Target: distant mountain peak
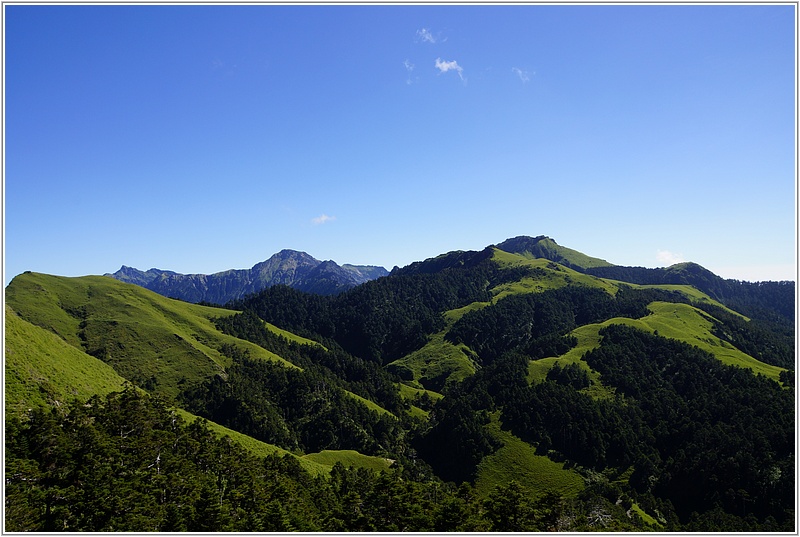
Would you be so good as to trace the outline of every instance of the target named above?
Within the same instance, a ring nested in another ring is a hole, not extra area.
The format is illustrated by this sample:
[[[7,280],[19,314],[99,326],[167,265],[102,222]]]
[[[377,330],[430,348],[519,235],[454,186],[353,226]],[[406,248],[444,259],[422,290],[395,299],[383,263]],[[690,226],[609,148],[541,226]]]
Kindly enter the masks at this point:
[[[340,266],[333,261],[320,261],[305,252],[288,249],[283,249],[266,260],[255,265],[249,269],[232,269],[208,275],[202,274],[182,274],[153,268],[146,272],[124,265],[115,273],[106,275],[121,281],[142,286],[163,295],[191,302],[206,302],[222,304],[274,285],[286,285],[304,291],[320,294],[336,294],[368,281],[389,274],[384,267],[350,265]]]

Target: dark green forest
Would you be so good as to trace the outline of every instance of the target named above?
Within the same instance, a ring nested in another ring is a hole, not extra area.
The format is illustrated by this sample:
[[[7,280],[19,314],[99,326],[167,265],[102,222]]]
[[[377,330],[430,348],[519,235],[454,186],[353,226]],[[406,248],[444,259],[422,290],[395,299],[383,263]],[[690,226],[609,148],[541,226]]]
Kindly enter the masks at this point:
[[[467,482],[457,485],[434,479],[417,480],[401,464],[381,473],[362,468],[348,468],[337,462],[328,477],[312,477],[290,456],[255,457],[231,440],[213,435],[201,419],[189,425],[162,401],[132,388],[60,409],[37,409],[23,422],[15,418],[6,423],[6,529],[12,531],[179,531],[202,532],[225,531],[384,531],[544,531],[550,529],[590,530],[595,529],[637,530],[646,528],[639,519],[627,517],[623,507],[615,503],[618,491],[592,486],[573,499],[550,496],[534,501],[517,482],[500,485],[482,499]]]

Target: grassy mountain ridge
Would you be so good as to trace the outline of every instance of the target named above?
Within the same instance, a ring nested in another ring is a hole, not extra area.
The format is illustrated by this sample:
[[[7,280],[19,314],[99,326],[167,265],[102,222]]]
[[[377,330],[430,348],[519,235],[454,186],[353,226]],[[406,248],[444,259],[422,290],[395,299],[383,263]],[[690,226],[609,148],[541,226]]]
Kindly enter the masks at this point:
[[[746,316],[778,321],[793,326],[795,316],[794,305],[795,281],[771,282],[748,282],[730,279],[723,279],[696,263],[686,262],[663,268],[624,267],[618,266],[589,268],[584,271],[590,275],[642,285],[662,285],[669,284],[690,285],[714,299]]]
[[[425,346],[391,363],[390,367],[408,381],[419,382],[432,390],[441,390],[448,380],[460,380],[476,371],[474,352],[465,344],[454,345],[444,339],[444,334],[464,313],[489,306],[509,296],[527,293],[539,293],[572,285],[603,289],[613,296],[621,287],[629,284],[588,275],[573,270],[545,259],[532,259],[525,256],[494,249],[491,259],[502,267],[513,268],[526,267],[533,270],[518,280],[496,286],[491,289],[492,299],[487,302],[476,302],[464,307],[444,312],[448,326],[440,333],[431,335]],[[765,364],[740,351],[711,333],[711,326],[708,314],[691,307],[696,316],[682,316],[683,331],[677,327],[669,328],[670,320],[663,306],[650,305],[651,316],[642,320],[641,328],[653,332],[660,325],[662,334],[701,346],[725,362],[747,367],[777,380],[780,372],[786,369]],[[668,284],[639,286],[634,283],[633,288],[657,289],[678,292],[691,303],[710,304],[739,315],[701,291],[687,284]],[[548,359],[540,361],[538,367],[548,364],[547,370],[555,361]],[[579,347],[584,352],[589,348]],[[576,354],[570,350],[569,356]]]
[[[525,236],[518,236],[499,243],[496,248],[509,253],[518,254],[530,259],[546,259],[577,270],[599,267],[614,266],[605,260],[592,257],[572,249],[559,245],[551,238],[544,236],[540,236],[533,238]]]
[[[660,302],[654,302],[648,305],[651,314],[640,319],[613,318],[601,323],[584,325],[570,332],[578,339],[578,344],[561,356],[536,360],[531,362],[529,379],[542,382],[554,364],[576,363],[590,371],[589,367],[582,359],[583,354],[599,346],[601,339],[599,333],[602,328],[615,324],[627,325],[641,330],[688,343],[709,352],[723,363],[748,369],[779,382],[781,372],[787,369],[762,363],[712,334],[712,318],[708,314],[689,305]]]
[[[748,282],[722,278],[696,263],[685,262],[662,268],[652,268],[619,266],[559,245],[551,238],[544,236],[533,237],[519,236],[499,243],[495,248],[509,253],[517,254],[529,259],[546,259],[583,273],[608,279],[643,285],[663,285],[667,284],[690,285],[712,298],[748,316],[771,316],[776,314],[794,324],[794,282]]]
[[[231,361],[220,351],[224,344],[242,346],[255,357],[277,361],[289,367],[295,367],[273,353],[250,343],[219,333],[210,319],[217,316],[231,315],[236,312],[172,300],[137,286],[101,276],[66,278],[28,272],[13,279],[6,291],[6,301],[26,321],[54,332],[70,345],[102,360],[113,367],[121,376],[156,393],[174,397],[183,385],[195,384],[224,370]]]
[[[233,342],[252,356],[273,361],[290,368],[298,369],[292,364],[257,345],[218,332],[209,319],[237,312],[171,300],[145,289],[104,277],[63,278],[29,272],[16,278],[6,290],[5,344],[6,414],[23,416],[30,408],[60,406],[73,399],[85,400],[93,396],[122,390],[127,382],[146,386],[153,392],[173,399],[179,387],[187,387],[195,376],[195,382],[223,371],[230,361],[217,348]],[[302,459],[300,464],[314,474],[329,472],[334,462],[373,467],[376,464],[370,457],[329,450],[320,465],[313,458]],[[208,424],[217,435],[231,437],[255,454],[290,454],[287,451],[211,422]],[[314,342],[265,323],[267,329],[279,336],[303,345],[320,346]],[[386,413],[388,411],[356,394],[349,394],[355,400],[377,412]],[[105,356],[105,353],[97,353],[100,344],[120,354],[116,361]],[[181,409],[177,409],[189,423],[199,418]],[[11,307],[11,303],[21,308],[27,320]],[[103,354],[106,362],[88,353]],[[111,364],[128,376],[126,379]],[[159,365],[151,370],[152,362]]]
[[[5,311],[5,376],[5,414],[21,414],[36,406],[58,405],[74,397],[86,399],[95,394],[105,394],[122,389],[125,382],[111,367],[99,360],[84,353],[66,342],[55,334],[23,319],[7,305]]]

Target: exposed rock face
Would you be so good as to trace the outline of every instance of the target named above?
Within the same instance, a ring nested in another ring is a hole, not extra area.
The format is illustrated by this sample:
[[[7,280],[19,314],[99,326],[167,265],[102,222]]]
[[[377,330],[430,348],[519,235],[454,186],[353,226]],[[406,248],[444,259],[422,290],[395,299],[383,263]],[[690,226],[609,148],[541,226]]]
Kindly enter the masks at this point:
[[[319,261],[306,253],[292,250],[283,250],[265,261],[257,264],[250,269],[234,269],[209,275],[199,274],[183,274],[154,268],[144,271],[123,265],[116,273],[106,275],[125,282],[136,284],[166,296],[192,302],[206,302],[222,304],[274,285],[282,284],[304,291],[319,294],[337,294],[367,281],[388,275],[388,271],[382,267],[371,266],[339,265],[332,261]]]

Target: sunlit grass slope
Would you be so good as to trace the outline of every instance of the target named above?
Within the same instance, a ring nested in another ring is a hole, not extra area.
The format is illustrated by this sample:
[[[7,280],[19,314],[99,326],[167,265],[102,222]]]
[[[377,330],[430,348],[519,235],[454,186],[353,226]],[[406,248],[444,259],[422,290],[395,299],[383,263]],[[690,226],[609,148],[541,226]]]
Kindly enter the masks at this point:
[[[530,239],[521,237],[516,239],[511,239],[499,245],[505,247],[512,246],[511,251],[516,252],[521,256],[529,259],[544,258],[587,269],[587,268],[613,266],[612,264],[602,259],[589,256],[581,252],[560,245],[547,236],[540,239],[534,239],[530,242],[527,241],[520,243],[517,239]],[[523,252],[523,244],[527,244],[535,252],[525,249]]]
[[[705,293],[690,285],[684,284],[669,284],[647,285],[630,284],[623,282],[617,282],[613,280],[606,280],[613,283],[617,283],[640,289],[661,289],[671,291],[676,291],[682,294],[690,300],[692,304],[700,303],[710,304],[721,308],[744,319],[749,321],[749,318],[729,308],[711,297]]]
[[[70,345],[55,334],[22,319],[7,305],[5,311],[5,415],[25,413],[28,409],[42,406],[59,405],[75,398],[84,400],[96,394],[105,394],[122,389],[125,382],[110,366]]]
[[[389,369],[401,376],[402,379],[415,387],[438,391],[449,381],[460,381],[475,373],[476,367],[471,357],[471,352],[467,346],[462,344],[455,345],[443,339],[447,329],[431,336],[427,344],[421,348],[389,364]]]
[[[454,344],[448,341],[444,337],[454,323],[469,311],[483,307],[489,304],[485,302],[476,302],[463,307],[443,313],[446,325],[443,330],[430,336],[426,345],[419,349],[389,364],[389,369],[397,374],[407,383],[417,388],[431,390],[435,392],[440,391],[447,382],[459,382],[476,372],[475,353],[464,344]]]
[[[253,454],[259,457],[265,457],[274,455],[283,456],[290,456],[296,458],[304,469],[313,475],[327,475],[330,471],[332,465],[327,465],[316,462],[294,454],[280,447],[260,441],[249,436],[223,426],[211,421],[206,420],[207,427],[216,435],[222,438],[226,436]],[[191,423],[201,418],[182,409],[176,409],[176,411],[187,423]]]
[[[138,286],[101,276],[70,278],[31,273],[26,273],[15,278],[6,289],[6,301],[24,319],[56,334],[72,346],[99,358],[113,367],[118,374],[140,386],[169,397],[174,397],[183,386],[194,384],[222,370],[231,361],[219,351],[225,343],[249,350],[251,357],[277,361],[289,367],[295,367],[276,355],[254,344],[220,333],[209,319],[215,317],[235,314],[230,310],[201,306],[167,298]]]
[[[142,371],[152,375],[156,382],[149,388],[156,394],[172,396],[188,381],[198,381],[221,370],[230,361],[218,351],[226,343],[248,349],[252,356],[277,361],[289,367],[296,367],[261,347],[218,332],[209,319],[237,312],[191,304],[166,298],[139,287],[103,277],[66,278],[30,273],[16,278],[7,288],[5,362],[6,413],[23,413],[30,408],[62,404],[71,399],[83,400],[123,389],[126,379],[139,384],[148,378]],[[316,475],[329,473],[333,462],[325,464],[326,456],[305,458],[209,421],[208,427],[219,436],[228,436],[256,455],[287,454],[298,458],[302,466]],[[351,452],[338,455],[338,460],[359,466],[388,468],[389,462]],[[85,352],[105,344],[108,353],[103,356],[129,375],[127,379],[107,363]],[[318,344],[269,325],[271,330],[291,340],[306,344]],[[357,395],[346,392],[372,410],[387,413],[382,407]],[[189,423],[198,417],[181,409],[176,409]],[[28,320],[14,310],[11,305],[19,306]],[[326,458],[337,459],[336,452],[330,452]]]
[[[601,288],[614,295],[619,287],[609,281],[583,274],[548,260],[527,257],[523,255],[510,253],[495,248],[492,260],[502,268],[510,268],[522,266],[534,269],[532,274],[517,281],[501,284],[491,289],[492,297],[491,302],[476,302],[443,313],[447,325],[441,332],[431,335],[425,346],[391,363],[389,368],[406,381],[416,386],[440,391],[447,382],[460,381],[474,373],[476,369],[474,352],[463,344],[454,345],[443,338],[455,322],[468,312],[491,305],[508,296],[516,294],[542,292],[571,285],[582,285]]]
[[[783,368],[763,363],[721,340],[712,333],[712,316],[690,305],[664,302],[653,302],[648,307],[651,314],[640,319],[616,318],[600,323],[581,326],[570,333],[578,339],[578,345],[560,357],[548,358],[532,361],[529,367],[529,380],[535,382],[543,380],[553,363],[577,363],[588,369],[588,365],[580,359],[586,352],[599,346],[601,337],[598,333],[602,328],[611,324],[623,324],[690,344],[710,353],[723,363],[750,369],[756,374],[762,374],[777,381]],[[590,371],[593,380],[599,380],[596,372]]]
[[[543,292],[572,285],[600,288],[614,296],[622,285],[638,288],[657,288],[681,293],[692,303],[707,303],[732,311],[706,294],[689,285],[636,285],[587,275],[545,259],[511,253],[495,248],[492,259],[501,267],[510,268],[522,266],[532,269],[531,274],[513,282],[504,283],[491,289],[493,299],[489,302],[477,302],[443,313],[447,326],[443,331],[430,336],[427,345],[392,363],[390,367],[412,386],[440,389],[448,381],[459,381],[473,374],[476,369],[474,353],[465,344],[455,345],[445,340],[444,336],[452,325],[466,313],[488,306],[514,294]],[[776,379],[781,369],[758,361],[711,334],[711,318],[700,310],[689,305],[673,304],[670,317],[665,309],[667,303],[655,303],[650,307],[651,315],[633,324],[651,332],[658,330],[660,335],[680,340],[700,347],[712,353],[725,363],[742,366]],[[543,379],[556,361],[581,363],[588,368],[580,359],[585,352],[599,345],[598,327],[616,322],[630,324],[632,319],[614,319],[602,324],[577,328],[573,333],[579,340],[578,346],[563,356],[542,359],[530,363],[529,377],[532,381]],[[597,397],[611,396],[613,391],[602,386],[596,373],[590,370],[590,376],[596,383],[587,390]]]
[[[388,470],[393,461],[379,457],[365,455],[353,450],[325,450],[321,452],[302,455],[295,454],[274,445],[262,442],[251,437],[213,422],[206,421],[209,429],[221,438],[227,436],[255,455],[263,457],[275,455],[282,456],[290,456],[296,458],[304,469],[313,475],[328,475],[336,462],[340,462],[345,466],[351,466],[369,468],[377,471]],[[176,410],[188,424],[200,418],[181,409]]]
[[[328,349],[319,342],[303,337],[278,327],[268,322],[263,322],[269,331],[286,339],[291,342],[303,345],[319,346],[326,350]],[[228,312],[232,314],[236,312]]]
[[[95,395],[103,395],[123,389],[126,381],[108,365],[74,347],[52,332],[23,320],[10,306],[5,307],[5,416],[17,415],[22,416],[30,409],[40,407],[61,406],[74,399],[84,401]],[[294,455],[276,446],[262,442],[212,422],[207,422],[210,429],[219,436],[227,436],[258,456],[279,455]],[[330,472],[330,466],[299,458],[301,465],[314,474],[324,474]],[[197,417],[181,409],[175,409],[187,422],[195,421]]]
[[[523,266],[534,269],[533,275],[522,278],[518,281],[499,285],[492,289],[495,302],[511,294],[538,292],[561,288],[570,285],[581,285],[600,288],[614,295],[618,289],[617,285],[610,281],[581,273],[548,260],[540,258],[528,258],[522,255],[509,253],[495,248],[492,259],[502,267],[514,267]]]
[[[389,459],[373,456],[364,455],[354,450],[323,450],[322,452],[309,454],[302,456],[301,460],[315,463],[329,470],[335,463],[340,462],[346,467],[361,467],[371,469],[377,472],[389,469],[393,461]]]
[[[690,285],[676,284],[641,285],[587,275],[544,259],[538,258],[528,258],[518,254],[514,254],[495,249],[492,259],[502,267],[510,267],[525,266],[535,269],[533,276],[528,276],[517,281],[495,287],[492,291],[494,295],[493,302],[512,294],[544,291],[564,287],[568,285],[579,285],[602,288],[614,296],[621,285],[636,288],[642,288],[661,289],[669,291],[676,291],[682,294],[693,303],[705,303],[714,305],[747,319],[740,314],[728,308],[705,293]]]
[[[428,411],[414,405],[420,397],[426,396],[430,403],[431,402],[441,400],[443,396],[440,393],[422,388],[413,387],[403,383],[398,383],[397,385],[399,390],[400,396],[411,403],[408,413],[412,416],[417,418],[424,419],[428,417],[429,413]]]
[[[479,464],[475,485],[480,494],[487,495],[495,486],[515,480],[532,493],[533,497],[541,497],[548,491],[565,497],[574,496],[584,488],[584,480],[575,470],[564,468],[564,463],[554,461],[545,456],[535,454],[535,448],[507,431],[501,429],[496,413],[486,427],[492,435],[503,442],[503,446],[494,453],[484,458]]]

